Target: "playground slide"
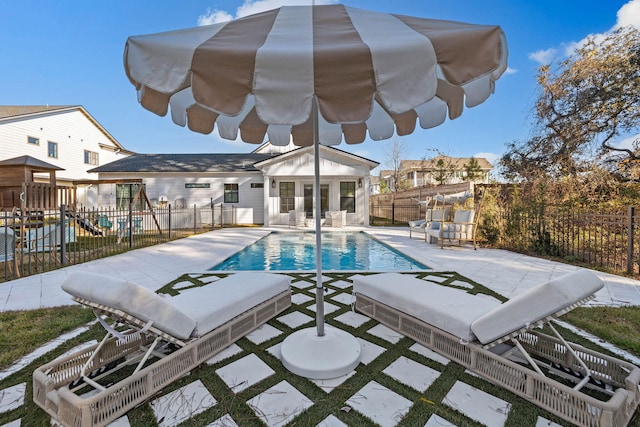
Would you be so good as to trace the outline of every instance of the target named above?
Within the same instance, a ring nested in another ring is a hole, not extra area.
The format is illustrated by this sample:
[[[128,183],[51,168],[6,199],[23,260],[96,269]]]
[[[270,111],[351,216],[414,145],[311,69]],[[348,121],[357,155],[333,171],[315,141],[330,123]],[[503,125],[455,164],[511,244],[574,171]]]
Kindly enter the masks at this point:
[[[98,228],[92,224],[90,220],[82,217],[79,213],[67,212],[67,216],[71,218],[75,219],[76,223],[83,229],[89,232],[95,236],[103,236],[103,231]]]

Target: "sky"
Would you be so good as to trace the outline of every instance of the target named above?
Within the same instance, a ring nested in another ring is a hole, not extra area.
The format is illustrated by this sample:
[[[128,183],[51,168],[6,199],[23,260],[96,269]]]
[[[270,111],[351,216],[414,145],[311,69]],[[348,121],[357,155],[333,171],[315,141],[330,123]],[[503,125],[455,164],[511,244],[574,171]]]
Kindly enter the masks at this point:
[[[159,117],[138,105],[135,89],[124,74],[123,53],[127,37],[209,24],[291,4],[311,4],[312,0],[156,0],[152,2],[125,0],[94,1],[78,0],[0,1],[0,105],[82,105],[124,148],[140,153],[245,153],[254,150],[254,145],[220,139],[216,130],[208,135],[201,135],[175,125],[168,116]],[[536,83],[537,69],[543,64],[564,59],[585,37],[602,35],[620,26],[631,25],[640,26],[640,0],[586,0],[580,1],[526,0],[399,0],[394,2],[375,0],[343,0],[344,5],[375,11],[480,24],[500,25],[506,35],[509,48],[509,69],[496,83],[495,93],[484,103],[463,112],[462,117],[426,131],[418,126],[413,134],[397,138],[404,147],[404,159],[432,158],[438,152],[454,157],[484,157],[493,163],[505,152],[507,143],[531,137],[533,107],[537,92]],[[370,141],[351,146],[342,143],[337,148],[379,162],[384,168],[392,140]],[[315,0],[316,4],[335,3],[331,0]],[[621,138],[617,143],[624,144],[630,142]]]

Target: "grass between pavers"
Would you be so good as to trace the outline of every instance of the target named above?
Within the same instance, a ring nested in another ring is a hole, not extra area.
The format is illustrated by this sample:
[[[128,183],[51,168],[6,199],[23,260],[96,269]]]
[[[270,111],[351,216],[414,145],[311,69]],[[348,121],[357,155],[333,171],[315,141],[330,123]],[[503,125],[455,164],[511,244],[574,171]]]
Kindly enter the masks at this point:
[[[507,427],[535,425],[538,414],[565,427],[567,423],[505,390],[466,372],[462,367],[452,362],[445,366],[410,350],[413,341],[405,337],[395,345],[366,332],[378,323],[372,319],[355,329],[332,319],[350,310],[350,306],[329,299],[327,300],[341,309],[326,315],[327,322],[386,349],[379,357],[367,365],[360,364],[356,374],[328,394],[310,381],[293,375],[284,369],[280,361],[266,350],[278,343],[289,333],[295,330],[273,318],[268,323],[284,333],[258,345],[244,338],[235,342],[243,351],[212,366],[205,364],[163,390],[163,395],[199,379],[207,387],[218,402],[214,407],[184,422],[182,426],[204,426],[229,413],[240,426],[264,426],[246,402],[260,393],[284,380],[291,384],[315,403],[290,425],[314,426],[331,414],[350,426],[373,425],[371,421],[354,410],[344,412],[345,402],[359,390],[371,381],[375,381],[413,402],[413,406],[403,419],[400,425],[423,426],[430,415],[435,413],[459,426],[477,426],[481,425],[441,402],[455,382],[459,380],[509,402],[512,407],[506,423]],[[17,351],[12,357],[18,357],[49,341],[75,326],[86,324],[93,315],[90,310],[74,307],[39,310],[42,314],[34,316],[31,312],[0,313],[0,326],[11,324],[13,328],[25,329],[25,337],[10,341],[18,346]],[[49,426],[49,417],[32,402],[31,375],[34,369],[77,345],[92,339],[101,339],[103,332],[98,324],[94,327],[35,361],[15,374],[0,382],[0,390],[26,381],[27,387],[24,406],[0,415],[0,425],[21,418],[23,426]],[[276,373],[248,389],[236,394],[215,374],[216,369],[254,353]],[[381,371],[402,356],[442,372],[440,376],[423,394],[385,375]],[[461,287],[471,293],[486,293],[504,301],[501,296],[482,286],[455,273],[447,272],[427,272],[418,275],[428,280],[431,276],[444,286],[468,285],[472,288]],[[158,292],[174,294],[191,287],[204,285],[200,280],[213,276],[224,277],[224,273],[200,275],[183,275],[165,286]],[[127,413],[132,427],[157,425],[150,404],[145,404]],[[315,274],[293,274],[293,295],[301,293],[311,297],[315,295]],[[350,274],[338,273],[325,273],[325,286],[333,292],[330,297],[341,292],[351,294],[351,288],[343,289],[331,284],[349,280]],[[281,315],[298,310],[315,320],[315,312],[309,309],[316,301],[312,299],[305,304],[294,305]],[[597,348],[594,344],[568,331],[561,331],[568,339],[588,347]],[[586,318],[600,324],[592,314],[601,312],[590,308],[579,309],[578,319]],[[625,326],[620,334],[627,334],[625,322],[615,321],[608,329],[615,332],[617,325]],[[610,309],[605,312],[610,317],[621,309]],[[0,330],[0,342],[4,343],[5,328]],[[630,425],[640,425],[637,414]],[[312,326],[312,321],[299,328]],[[631,339],[638,343],[637,335]]]

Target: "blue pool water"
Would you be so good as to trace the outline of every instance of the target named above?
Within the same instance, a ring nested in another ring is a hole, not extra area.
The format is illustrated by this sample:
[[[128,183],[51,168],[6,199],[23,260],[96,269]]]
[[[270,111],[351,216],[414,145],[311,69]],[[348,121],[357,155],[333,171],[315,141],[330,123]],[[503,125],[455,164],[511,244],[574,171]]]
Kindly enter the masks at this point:
[[[322,234],[322,270],[327,271],[404,271],[427,270],[428,267],[410,258],[363,232],[332,232]],[[281,233],[273,232],[238,252],[223,262],[215,266],[211,270],[239,271],[250,270],[283,271],[301,271],[310,270],[315,271],[316,267],[315,232],[296,233]]]

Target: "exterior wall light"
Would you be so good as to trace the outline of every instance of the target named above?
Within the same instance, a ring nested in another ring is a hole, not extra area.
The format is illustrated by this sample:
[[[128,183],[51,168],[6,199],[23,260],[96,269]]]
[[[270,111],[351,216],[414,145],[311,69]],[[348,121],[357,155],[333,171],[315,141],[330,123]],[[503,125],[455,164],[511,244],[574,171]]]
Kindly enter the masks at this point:
[[[274,190],[276,187],[276,183],[275,179],[272,179],[271,186]]]

